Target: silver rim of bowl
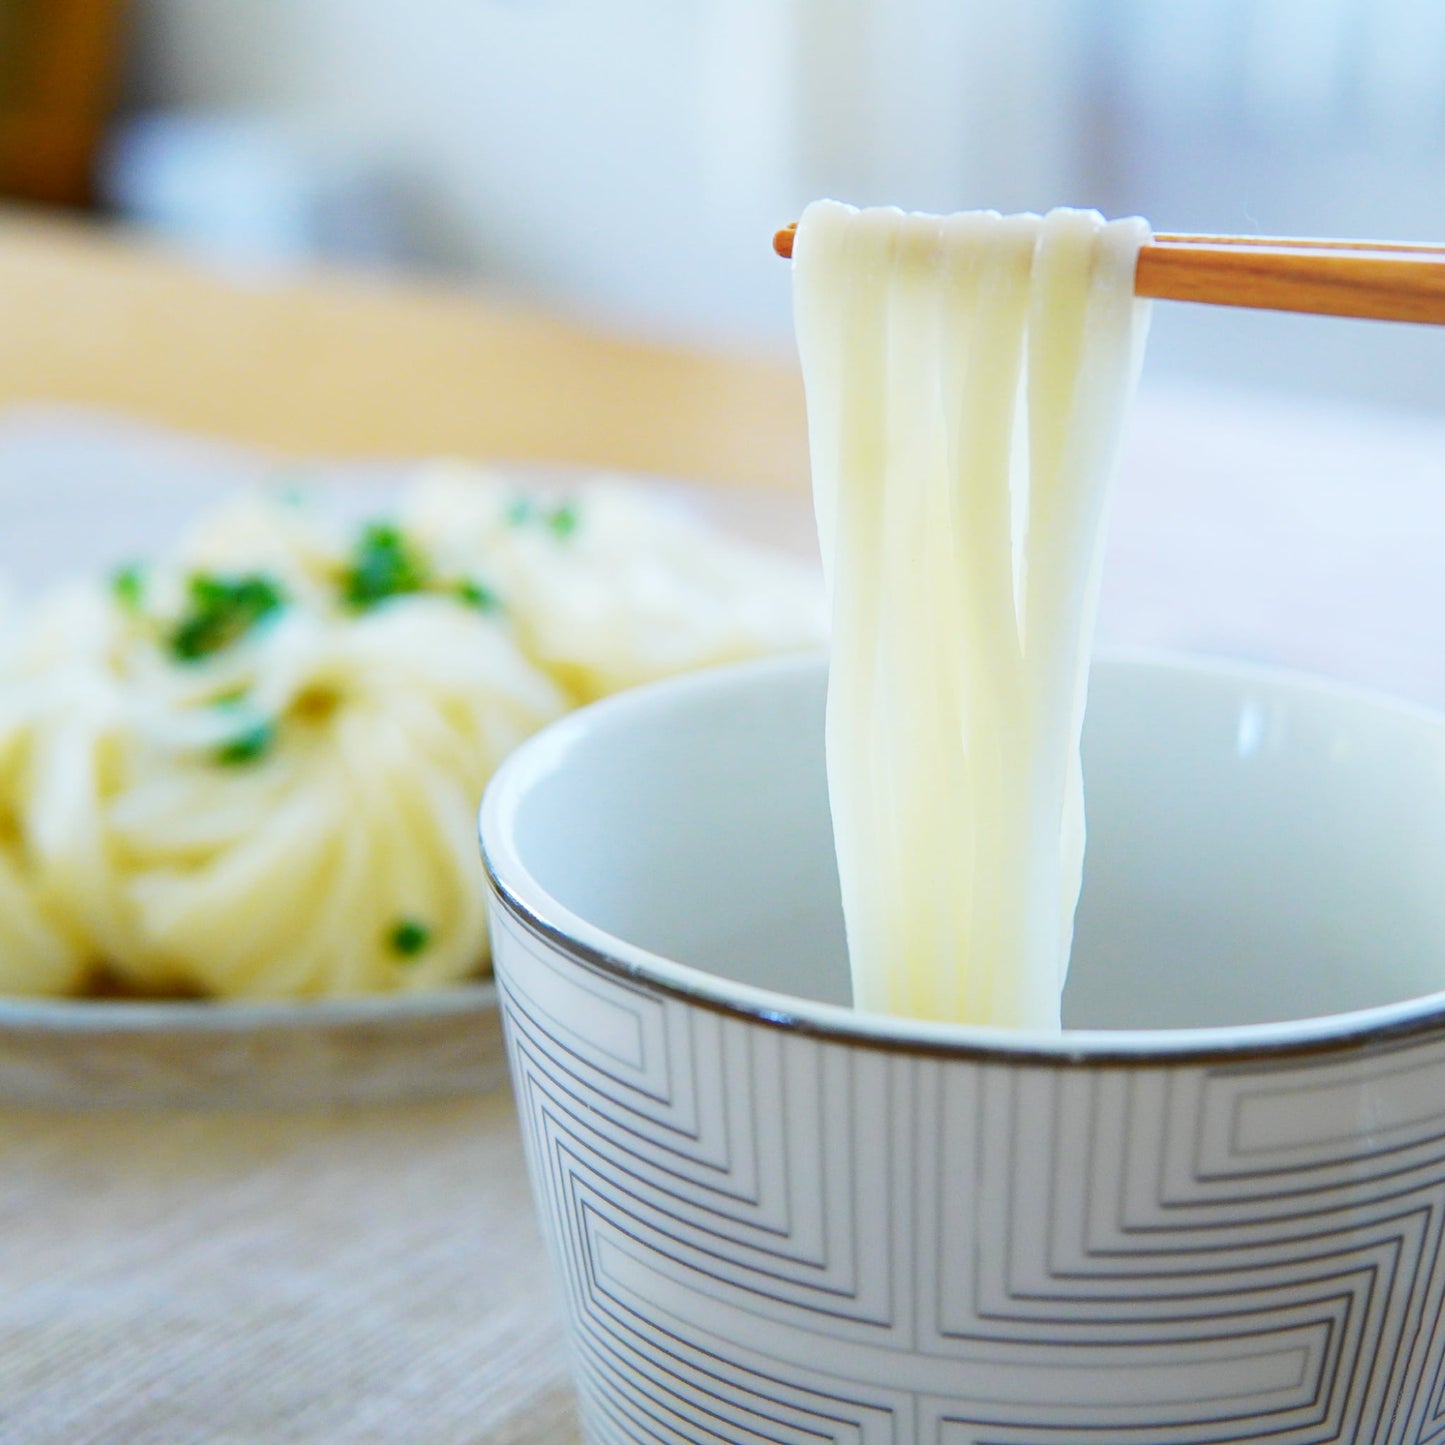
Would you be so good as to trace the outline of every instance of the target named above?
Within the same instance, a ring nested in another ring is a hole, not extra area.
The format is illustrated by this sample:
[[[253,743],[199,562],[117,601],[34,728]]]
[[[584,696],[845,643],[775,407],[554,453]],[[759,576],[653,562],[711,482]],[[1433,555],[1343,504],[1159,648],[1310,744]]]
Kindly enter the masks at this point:
[[[1281,1022],[1187,1029],[1063,1031],[1059,1034],[932,1022],[868,1013],[730,982],[619,939],[572,913],[538,883],[506,841],[505,817],[520,795],[534,759],[590,715],[645,706],[650,695],[663,690],[717,690],[737,676],[796,671],[818,665],[814,654],[729,665],[630,690],[569,715],[522,744],[497,771],[485,794],[479,816],[481,857],[495,900],[524,929],[580,966],[679,1001],[757,1025],[894,1055],[918,1055],[1000,1065],[1071,1067],[1104,1065],[1154,1067],[1344,1054],[1388,1049],[1418,1035],[1445,1032],[1445,991],[1356,1011]],[[1227,679],[1266,677],[1375,705],[1444,729],[1445,720],[1422,707],[1321,678],[1260,665],[1180,656],[1145,649],[1101,653],[1107,664],[1208,674]],[[505,980],[497,978],[498,992],[505,1001]]]

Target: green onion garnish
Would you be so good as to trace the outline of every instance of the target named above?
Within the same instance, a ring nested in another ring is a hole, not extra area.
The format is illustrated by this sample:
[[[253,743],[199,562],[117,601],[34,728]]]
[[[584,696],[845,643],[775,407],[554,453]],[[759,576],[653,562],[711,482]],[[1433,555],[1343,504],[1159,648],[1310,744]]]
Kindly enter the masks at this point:
[[[419,592],[426,586],[428,579],[426,561],[397,527],[383,523],[372,523],[363,528],[342,581],[342,594],[347,605],[354,610],[368,610],[395,596]]]
[[[399,921],[392,930],[389,937],[390,947],[401,959],[413,960],[430,944],[431,934],[426,925],[413,918],[406,918]]]
[[[575,503],[565,502],[553,509],[547,517],[547,525],[556,537],[564,539],[570,536],[576,531],[579,521],[579,516]]]
[[[262,720],[250,728],[236,735],[216,749],[213,760],[221,766],[234,767],[246,766],[261,760],[274,746],[277,739],[277,727],[274,721]]]
[[[454,589],[454,595],[466,605],[482,612],[491,612],[499,610],[501,606],[500,598],[491,588],[480,582],[468,579],[458,583]]]
[[[575,532],[581,518],[575,502],[567,501],[552,508],[544,508],[530,497],[516,497],[509,505],[505,514],[507,522],[516,528],[534,523],[545,527],[559,538],[565,539]]]
[[[174,626],[168,640],[170,652],[181,661],[191,661],[210,655],[236,642],[257,624],[283,608],[286,598],[276,581],[262,574],[243,574],[231,576],[216,574],[195,574],[188,580],[188,610]]]
[[[134,612],[139,610],[144,599],[145,583],[145,573],[141,564],[131,563],[118,569],[112,574],[111,581],[112,596],[123,609]]]

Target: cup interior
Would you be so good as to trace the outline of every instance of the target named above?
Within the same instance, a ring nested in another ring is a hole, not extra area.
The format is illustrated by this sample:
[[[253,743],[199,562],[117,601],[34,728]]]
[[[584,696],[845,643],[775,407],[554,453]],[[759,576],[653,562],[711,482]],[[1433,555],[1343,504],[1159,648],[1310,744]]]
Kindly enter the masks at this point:
[[[1084,744],[1089,847],[1064,1011],[1066,1029],[1135,1030],[1258,1024],[1344,1013],[1437,993],[1445,981],[1445,722],[1413,709],[1308,680],[1254,668],[1181,661],[1104,659],[1093,668]],[[727,669],[624,695],[576,715],[523,749],[504,770],[482,828],[513,861],[540,916],[579,919],[615,939],[728,980],[819,1003],[848,1003],[849,983],[822,754],[826,662],[816,656]]]

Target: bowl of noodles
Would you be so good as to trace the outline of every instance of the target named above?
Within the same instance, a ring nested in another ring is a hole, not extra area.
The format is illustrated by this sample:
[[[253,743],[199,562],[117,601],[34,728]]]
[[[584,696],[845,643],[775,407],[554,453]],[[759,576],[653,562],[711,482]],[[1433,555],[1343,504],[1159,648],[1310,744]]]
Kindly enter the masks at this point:
[[[20,577],[0,611],[0,1097],[63,1103],[276,1102],[393,1097],[490,1086],[502,1076],[482,877],[473,845],[475,809],[493,769],[524,738],[579,705],[653,679],[822,638],[821,590],[809,565],[744,539],[704,491],[616,477],[499,473],[457,463],[411,468],[344,487],[304,476],[214,489],[182,481],[174,459],[111,488],[72,468],[61,488],[8,484],[13,524],[0,548],[0,573]]]

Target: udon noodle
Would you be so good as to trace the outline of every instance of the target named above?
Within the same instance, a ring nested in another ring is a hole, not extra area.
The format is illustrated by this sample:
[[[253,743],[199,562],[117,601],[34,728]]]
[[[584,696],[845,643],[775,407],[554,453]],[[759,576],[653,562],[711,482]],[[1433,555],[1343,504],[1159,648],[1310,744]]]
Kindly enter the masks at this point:
[[[943,218],[817,202],[801,218],[794,246],[796,322],[806,384],[815,503],[833,616],[827,727],[828,776],[856,1006],[935,1019],[1057,1030],[1082,869],[1084,825],[1079,745],[1100,572],[1105,502],[1124,416],[1136,379],[1148,312],[1133,296],[1133,269],[1148,228],[1140,220],[1106,223],[1093,212],[1055,211],[1044,217],[969,213]]]

